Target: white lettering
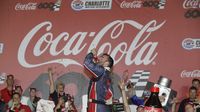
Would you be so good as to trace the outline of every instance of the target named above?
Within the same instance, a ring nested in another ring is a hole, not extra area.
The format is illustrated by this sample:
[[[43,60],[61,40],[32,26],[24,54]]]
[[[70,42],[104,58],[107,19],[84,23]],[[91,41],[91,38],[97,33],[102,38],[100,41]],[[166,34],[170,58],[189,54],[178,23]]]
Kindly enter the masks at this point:
[[[71,64],[80,65],[79,63],[71,59],[57,59],[49,61],[43,63],[35,64],[30,64],[27,62],[25,57],[27,48],[30,42],[33,37],[40,29],[46,25],[47,27],[46,26],[46,31],[49,31],[50,30],[52,26],[51,22],[47,22],[49,21],[45,22],[44,22],[38,25],[31,30],[25,37],[23,41],[22,41],[18,51],[18,60],[21,65],[27,68],[31,68],[40,66],[53,63],[59,63],[65,66],[65,67]],[[51,37],[51,40],[49,41],[45,41],[48,43],[44,50],[42,51],[40,51],[41,45],[43,44],[44,40],[46,40],[47,35],[50,35],[52,37],[52,34],[50,33],[45,34],[40,40],[39,38],[38,44],[37,42],[34,48],[34,54],[35,56],[39,56],[46,51],[49,45],[53,43],[52,41],[53,41]]]
[[[185,0],[183,4],[183,8],[185,9],[194,8],[200,8],[200,0]]]
[[[17,3],[15,7],[15,10],[35,10],[37,7],[37,3],[29,3],[25,4]]]
[[[142,4],[142,1],[133,1],[131,2],[123,1],[120,5],[121,8],[141,8]]]
[[[200,70],[187,71],[185,70],[181,72],[181,76],[182,78],[186,77],[190,78],[189,77],[193,78],[198,77],[200,77]]]
[[[164,25],[165,21],[158,25],[155,20],[150,21],[150,22],[143,26],[143,25],[135,21],[131,20],[127,20],[123,21],[117,20],[110,23],[103,28],[96,35],[96,32],[78,32],[71,36],[68,32],[63,32],[56,37],[51,33],[52,23],[48,21],[43,22],[34,27],[24,38],[21,43],[19,47],[18,54],[18,60],[20,64],[24,67],[31,68],[53,63],[57,63],[61,64],[65,67],[72,64],[81,66],[81,62],[77,62],[77,60],[71,59],[66,58],[67,55],[72,55],[76,56],[80,54],[88,46],[88,53],[91,49],[99,47],[98,52],[100,54],[104,52],[108,52],[113,58],[116,64],[120,62],[125,57],[125,64],[128,65],[136,64],[137,66],[142,64],[147,65],[153,62],[157,56],[156,48],[159,42],[154,42],[148,41],[148,39],[152,33],[160,28]],[[43,29],[46,28],[46,33],[41,36],[36,43],[33,49],[33,56],[38,57],[46,53],[48,53],[56,58],[57,55],[64,54],[65,58],[47,60],[41,63],[32,64],[26,60],[26,52],[29,45],[32,39],[38,39],[34,36]],[[134,37],[128,37],[127,41],[132,43],[128,49],[128,43],[124,41],[117,43],[113,47],[114,43],[109,43],[112,41],[116,41],[120,38],[126,38],[121,36],[125,31],[126,33],[125,26],[128,25],[135,29],[135,27],[138,31]],[[91,43],[89,45],[87,42],[83,43],[87,36],[91,36],[91,33],[95,35]],[[109,33],[111,30],[110,37],[103,36]],[[105,42],[104,38],[111,40],[106,42]],[[99,44],[102,43],[104,44]]]

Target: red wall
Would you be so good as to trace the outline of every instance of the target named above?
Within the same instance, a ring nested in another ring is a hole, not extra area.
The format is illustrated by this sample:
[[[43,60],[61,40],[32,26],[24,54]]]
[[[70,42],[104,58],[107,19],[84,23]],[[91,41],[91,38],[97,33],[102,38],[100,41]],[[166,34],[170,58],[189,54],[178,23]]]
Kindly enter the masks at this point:
[[[200,60],[199,41],[200,37],[199,28],[200,22],[199,18],[200,14],[195,17],[190,17],[186,18],[185,13],[190,10],[199,10],[199,7],[195,8],[195,4],[190,4],[189,0],[173,0],[167,1],[164,5],[164,9],[157,9],[153,7],[145,7],[145,5],[138,2],[141,6],[140,8],[120,7],[125,0],[112,0],[111,9],[98,10],[98,9],[83,10],[77,11],[72,8],[74,1],[70,0],[63,0],[59,11],[51,11],[48,9],[39,9],[37,6],[45,0],[2,0],[0,3],[0,41],[3,45],[3,53],[0,54],[0,72],[15,74],[16,82],[21,84],[25,89],[31,85],[36,78],[43,73],[46,73],[48,67],[58,67],[54,70],[61,75],[65,73],[76,72],[85,75],[82,65],[85,56],[92,48],[96,47],[100,54],[103,51],[107,52],[113,56],[116,63],[112,71],[120,76],[127,68],[132,75],[137,70],[149,70],[151,74],[149,81],[156,83],[160,76],[161,75],[165,76],[172,80],[171,89],[178,91],[178,97],[184,97],[187,89],[191,84],[191,80],[194,78],[200,78]],[[188,50],[182,44],[186,44],[191,42],[196,42],[192,49]],[[33,3],[32,8],[34,9],[30,9],[30,4],[27,9],[18,4],[27,4]],[[133,0],[126,0],[126,2],[133,3]],[[183,40],[187,38],[192,38],[187,41]],[[5,87],[3,83],[0,87],[1,88]],[[46,38],[46,42],[41,40]],[[51,0],[54,4],[55,0]],[[146,1],[140,1],[143,3]],[[45,1],[50,2],[50,0]]]

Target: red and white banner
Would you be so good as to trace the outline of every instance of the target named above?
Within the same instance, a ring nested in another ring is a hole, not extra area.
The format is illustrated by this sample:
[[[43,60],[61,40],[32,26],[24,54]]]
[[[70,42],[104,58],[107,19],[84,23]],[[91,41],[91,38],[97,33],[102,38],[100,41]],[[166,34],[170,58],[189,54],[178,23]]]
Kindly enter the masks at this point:
[[[113,71],[116,78],[112,79],[117,82],[122,75],[123,71],[128,69],[130,73],[130,77],[138,70],[146,70],[150,71],[150,76],[148,80],[156,84],[160,76],[164,76],[172,80],[172,84],[170,88],[177,91],[179,98],[185,97],[187,89],[191,86],[191,82],[193,78],[200,78],[200,32],[199,34],[200,17],[199,2],[192,0],[172,1],[160,0],[102,0],[34,0],[2,0],[0,3],[0,24],[0,62],[1,81],[5,80],[4,73],[9,73],[15,75],[16,83],[21,84],[25,91],[30,87],[35,86],[41,91],[41,96],[48,97],[48,81],[47,68],[52,67],[55,72],[54,78],[64,81],[66,85],[66,92],[75,96],[76,106],[81,110],[82,101],[80,97],[84,96],[87,92],[89,78],[86,77],[83,66],[83,61],[85,56],[91,49],[96,48],[99,54],[105,52],[109,53],[114,59],[115,64]],[[6,86],[2,81],[0,89]],[[117,97],[119,97],[119,90],[116,90]]]

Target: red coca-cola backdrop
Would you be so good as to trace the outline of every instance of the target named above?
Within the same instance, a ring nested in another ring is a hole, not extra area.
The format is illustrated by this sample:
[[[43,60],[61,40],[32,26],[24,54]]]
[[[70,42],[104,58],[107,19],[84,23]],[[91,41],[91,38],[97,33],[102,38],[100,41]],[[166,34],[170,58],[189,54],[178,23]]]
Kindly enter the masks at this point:
[[[191,84],[192,78],[200,78],[200,35],[199,31],[200,19],[200,2],[196,0],[173,0],[169,1],[163,0],[27,0],[2,0],[0,6],[0,12],[1,22],[0,31],[0,60],[1,83],[0,88],[5,87],[4,78],[4,73],[12,73],[15,77],[15,83],[22,85],[23,89],[27,92],[27,88],[35,86],[41,91],[40,95],[46,99],[48,95],[48,81],[47,68],[52,67],[54,71],[54,78],[64,81],[66,85],[66,92],[75,96],[76,105],[81,109],[82,101],[81,97],[87,94],[87,87],[89,79],[86,76],[82,65],[85,56],[91,49],[96,48],[99,54],[103,52],[108,52],[114,58],[115,64],[113,70],[116,84],[125,69],[129,70],[130,76],[139,70],[146,70],[150,72],[148,81],[156,83],[161,75],[173,80],[170,88],[178,92],[178,97],[181,98],[185,96],[188,88]],[[117,98],[121,95],[115,83]]]

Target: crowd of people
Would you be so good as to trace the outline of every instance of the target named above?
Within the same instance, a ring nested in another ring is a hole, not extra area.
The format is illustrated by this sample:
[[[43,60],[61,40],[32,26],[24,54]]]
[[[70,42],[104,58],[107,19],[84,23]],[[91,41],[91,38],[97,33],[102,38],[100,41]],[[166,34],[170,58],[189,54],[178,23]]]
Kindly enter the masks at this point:
[[[49,99],[47,100],[41,99],[41,98],[37,96],[37,89],[35,88],[29,88],[29,96],[23,96],[23,90],[21,86],[19,85],[14,85],[14,76],[12,75],[7,75],[6,82],[7,86],[4,89],[0,90],[0,112],[77,112],[76,108],[74,104],[74,97],[64,92],[65,85],[61,82],[57,83],[55,88],[54,86],[54,82],[52,74],[52,69],[48,69],[49,81],[50,85],[49,88],[50,88]]]
[[[200,80],[198,79],[194,79],[193,78],[191,87],[189,89],[185,99],[181,100],[175,97],[171,102],[170,100],[171,108],[167,107],[163,107],[163,112],[200,112]],[[138,98],[136,94],[135,93],[134,89],[134,85],[130,84],[132,82],[126,82],[126,84],[124,80],[120,81],[122,82],[119,82],[121,92],[125,91],[124,87],[125,88],[128,84],[129,86],[126,91],[127,97],[129,104],[137,105],[137,108],[135,112],[144,112],[145,103],[147,99],[143,98]],[[162,103],[163,99],[161,95],[159,98],[161,103]],[[177,106],[178,104],[179,106],[179,107]]]
[[[49,83],[49,100],[42,99],[37,96],[37,88],[29,88],[29,96],[23,96],[23,88],[19,85],[14,85],[14,75],[7,75],[6,81],[7,87],[1,90],[0,91],[0,112],[78,112],[74,104],[74,97],[69,94],[65,93],[64,88],[65,90],[65,84],[61,81],[56,84],[53,78],[53,73],[51,68],[48,69]],[[97,55],[96,49],[92,49],[90,53],[87,54],[84,61],[84,65],[87,75],[90,79],[88,91],[88,103],[87,112],[113,112],[112,103],[113,105],[113,92],[111,83],[111,79],[112,69],[114,62],[111,56],[106,53],[99,55]],[[181,101],[175,98],[171,101],[171,109],[167,109],[163,108],[163,112],[169,112],[167,111],[176,112],[200,112],[200,79],[193,79],[191,86],[188,91],[187,97]],[[130,82],[122,78],[119,82],[119,89],[121,90],[125,112],[129,112],[131,111],[128,105],[136,105],[137,109],[133,112],[144,112],[144,108],[146,99],[137,97],[135,93],[134,85]],[[127,70],[123,75],[128,76]],[[160,101],[162,101],[162,97],[160,97]],[[124,89],[127,88],[127,91]]]

